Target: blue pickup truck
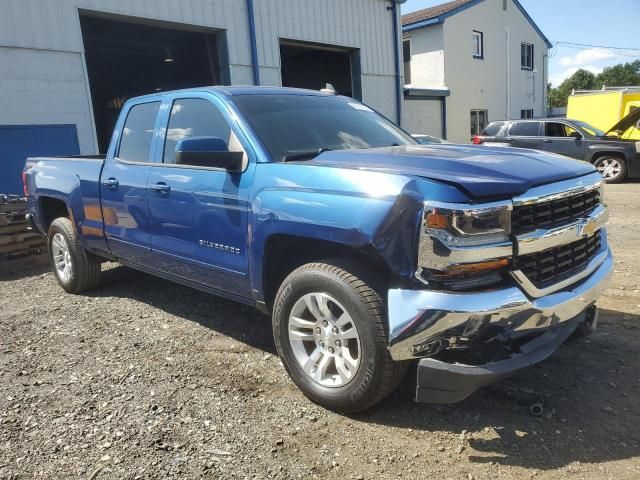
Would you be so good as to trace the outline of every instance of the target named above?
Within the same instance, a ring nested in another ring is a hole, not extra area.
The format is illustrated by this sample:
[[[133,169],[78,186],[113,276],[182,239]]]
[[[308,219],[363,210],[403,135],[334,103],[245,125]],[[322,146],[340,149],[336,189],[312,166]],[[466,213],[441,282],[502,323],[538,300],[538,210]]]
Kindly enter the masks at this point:
[[[32,226],[47,235],[53,271],[62,288],[73,295],[98,285],[102,262],[112,261],[198,289],[252,305],[271,316],[276,347],[291,380],[312,400],[335,411],[354,412],[373,406],[396,388],[411,363],[417,363],[416,401],[451,403],[467,398],[473,391],[547,357],[574,332],[594,329],[598,317],[595,302],[608,283],[613,267],[605,226],[608,217],[601,177],[590,164],[536,151],[448,145],[423,146],[372,109],[350,98],[306,90],[258,87],[213,87],[161,93],[132,99],[124,106],[105,157],[28,158],[23,176]]]

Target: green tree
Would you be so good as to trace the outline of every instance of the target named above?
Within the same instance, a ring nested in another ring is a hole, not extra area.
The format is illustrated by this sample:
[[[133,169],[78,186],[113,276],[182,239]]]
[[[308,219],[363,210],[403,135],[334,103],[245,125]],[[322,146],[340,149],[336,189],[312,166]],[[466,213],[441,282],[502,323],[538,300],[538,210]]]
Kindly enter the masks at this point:
[[[595,75],[588,71],[582,69],[577,71],[558,86],[554,88],[549,85],[547,91],[548,105],[550,108],[561,107],[566,107],[568,98],[574,89],[577,90],[600,89],[604,86],[610,87],[625,86],[635,86],[640,85],[640,59],[635,61],[604,68],[602,73]]]
[[[635,86],[640,85],[640,59],[629,63],[626,63],[604,68],[603,72],[596,76],[596,88],[600,88],[603,86]]]
[[[592,89],[596,88],[596,75],[586,70],[580,69],[564,81],[556,88],[551,88],[548,94],[548,103],[550,107],[566,107],[568,97],[572,92],[573,90]]]

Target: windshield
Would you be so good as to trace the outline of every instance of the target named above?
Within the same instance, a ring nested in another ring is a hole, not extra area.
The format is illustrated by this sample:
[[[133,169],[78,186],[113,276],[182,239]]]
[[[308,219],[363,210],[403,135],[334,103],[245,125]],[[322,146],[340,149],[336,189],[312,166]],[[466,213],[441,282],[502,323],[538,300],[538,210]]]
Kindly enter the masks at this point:
[[[386,119],[368,107],[354,100],[343,97],[311,95],[239,95],[233,97],[233,101],[266,147],[274,161],[282,161],[293,158],[301,158],[307,152],[318,154],[324,150],[361,149],[399,145],[417,144],[413,138]]]
[[[581,121],[573,120],[572,122],[583,130],[585,131],[589,134],[593,136],[605,136],[605,132],[585,122]]]

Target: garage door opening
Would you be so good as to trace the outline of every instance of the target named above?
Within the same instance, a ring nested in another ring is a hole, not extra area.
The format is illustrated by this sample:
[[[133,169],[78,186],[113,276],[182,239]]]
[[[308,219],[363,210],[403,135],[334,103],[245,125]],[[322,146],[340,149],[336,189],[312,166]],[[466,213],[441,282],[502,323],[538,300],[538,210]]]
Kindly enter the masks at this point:
[[[175,89],[226,83],[223,77],[224,68],[221,63],[221,46],[224,42],[224,37],[218,33],[191,31],[91,16],[83,13],[80,17],[99,148],[102,153],[106,151],[118,115],[125,101],[134,96]]]
[[[361,100],[359,54],[357,50],[336,48],[328,46],[310,45],[281,40],[280,47],[282,83],[285,87],[307,88],[313,90],[318,90],[325,87],[328,82],[333,85],[337,93]]]

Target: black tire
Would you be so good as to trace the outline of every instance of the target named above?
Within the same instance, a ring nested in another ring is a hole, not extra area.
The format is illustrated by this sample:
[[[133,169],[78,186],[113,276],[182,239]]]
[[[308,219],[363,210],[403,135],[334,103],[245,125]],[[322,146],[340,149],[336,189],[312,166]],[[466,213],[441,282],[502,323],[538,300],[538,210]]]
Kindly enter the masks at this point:
[[[627,174],[627,168],[626,161],[622,158],[606,155],[604,155],[593,161],[594,168],[595,167],[602,173],[601,169],[602,169],[605,162],[613,161],[617,162],[620,166],[619,174],[618,172],[614,177],[608,178],[603,176],[606,183],[614,184],[623,182],[626,178]]]
[[[83,248],[80,244],[75,230],[70,220],[66,217],[57,218],[51,223],[48,234],[48,242],[50,263],[54,274],[61,287],[68,293],[76,294],[96,287],[99,282],[101,271],[101,266],[100,262]],[[68,247],[71,261],[71,274],[69,279],[63,279],[56,266],[54,256],[53,240],[57,233],[62,235]]]
[[[387,349],[387,329],[383,301],[373,286],[378,284],[375,276],[357,265],[340,261],[327,260],[322,263],[306,264],[293,271],[283,282],[275,298],[273,316],[273,330],[276,347],[284,366],[292,380],[305,395],[314,402],[326,408],[343,413],[352,413],[362,411],[376,404],[392,392],[404,378],[409,363],[393,361]],[[323,292],[333,297],[344,306],[353,320],[360,338],[360,365],[353,377],[346,385],[335,387],[324,386],[312,379],[304,370],[295,356],[289,340],[289,316],[296,302],[305,295],[313,292]]]

